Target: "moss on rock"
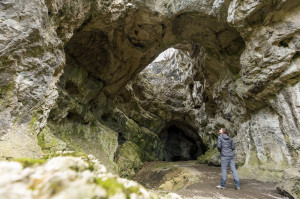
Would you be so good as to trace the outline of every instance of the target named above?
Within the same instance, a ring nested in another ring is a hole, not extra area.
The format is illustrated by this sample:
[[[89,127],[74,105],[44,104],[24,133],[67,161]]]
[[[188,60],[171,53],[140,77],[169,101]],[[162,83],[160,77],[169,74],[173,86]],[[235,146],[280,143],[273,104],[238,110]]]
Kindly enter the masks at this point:
[[[118,192],[125,193],[125,195],[129,196],[130,194],[134,194],[141,195],[140,186],[133,186],[125,187],[124,184],[121,184],[116,177],[114,178],[107,178],[109,179],[97,178],[96,180],[96,184],[102,187],[106,190],[107,194],[107,196],[113,196],[117,194]]]
[[[272,161],[272,159],[267,156],[268,157],[267,161],[263,162],[261,162],[257,156],[257,153],[254,151],[250,151],[250,156],[246,164],[241,167],[238,168],[238,172],[241,178],[248,179],[257,179],[261,181],[276,182],[278,182],[282,177],[285,169],[289,168],[290,166],[285,159],[280,162],[276,162]]]
[[[46,162],[48,160],[46,159],[39,159],[23,158],[15,158],[17,159],[12,159],[12,161],[14,161],[18,162],[22,164],[24,168],[29,167],[36,165],[42,164]]]
[[[129,139],[133,140],[134,142],[134,140],[139,138],[140,137],[139,130],[139,126],[132,120],[128,118],[125,124],[125,129],[127,133],[128,133],[130,137]]]
[[[122,184],[118,183],[117,179],[113,178],[108,179],[98,178],[94,181],[96,181],[96,184],[102,187],[107,191],[107,195],[110,196],[115,195],[118,191],[122,191],[124,190],[124,186]]]
[[[105,125],[109,126],[115,130],[113,131],[119,132],[119,148],[115,160],[120,168],[121,174],[123,176],[134,176],[134,170],[138,168],[132,165],[135,165],[135,160],[130,157],[128,160],[128,156],[139,156],[134,159],[141,161],[151,161],[155,160],[162,159],[163,152],[162,148],[162,144],[158,136],[147,128],[141,127],[133,120],[128,118],[125,114],[118,109],[115,109],[112,115],[108,118],[104,118]],[[124,162],[126,159],[126,164],[130,164],[128,173],[123,169],[127,169],[124,166]],[[123,146],[129,146],[129,148],[125,150]],[[133,154],[129,150],[136,150]]]
[[[198,157],[197,159],[198,163],[203,164],[209,164],[211,162],[211,158],[216,154],[218,153],[218,152],[217,148],[211,148],[203,155]]]
[[[276,172],[276,171],[260,169],[259,167],[247,166],[243,166],[238,168],[238,173],[241,179],[256,179],[265,182],[277,182],[282,178],[283,174],[284,173],[280,171]]]
[[[49,127],[45,127],[38,135],[38,143],[42,149],[44,153],[52,153],[58,151],[63,151],[65,148],[66,150],[66,143],[52,134],[50,129]]]
[[[43,150],[48,153],[53,153],[56,151],[70,150],[76,153],[92,154],[98,159],[107,167],[110,172],[117,173],[117,165],[113,161],[114,154],[117,148],[118,143],[117,140],[117,133],[105,126],[98,122],[86,124],[77,124],[69,122],[71,123],[66,123],[56,124],[48,123],[47,127],[41,132],[38,136],[39,143]]]
[[[154,133],[148,129],[143,127],[141,127],[139,132],[140,136],[140,138],[136,143],[142,150],[143,154],[142,159],[144,161],[151,161],[158,160],[163,158],[163,145],[159,137]]]
[[[140,168],[142,166],[142,162],[141,158],[142,152],[140,148],[135,144],[129,141],[127,141],[118,148],[117,154],[115,158],[115,162],[118,164],[119,168],[119,173],[122,177],[131,178],[134,176],[136,170]]]

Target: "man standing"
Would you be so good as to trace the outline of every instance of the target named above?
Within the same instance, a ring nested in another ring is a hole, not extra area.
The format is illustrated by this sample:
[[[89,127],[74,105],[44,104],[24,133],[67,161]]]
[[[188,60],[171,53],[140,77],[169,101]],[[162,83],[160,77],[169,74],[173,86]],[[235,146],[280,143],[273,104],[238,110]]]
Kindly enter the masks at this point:
[[[233,141],[229,136],[227,129],[223,128],[219,130],[220,135],[218,138],[217,149],[218,147],[219,152],[221,152],[221,173],[222,177],[221,178],[220,185],[216,186],[216,188],[221,189],[225,189],[226,186],[227,170],[229,164],[234,178],[235,188],[235,189],[239,190],[240,188],[240,182],[237,171],[236,172],[234,156],[235,145]]]

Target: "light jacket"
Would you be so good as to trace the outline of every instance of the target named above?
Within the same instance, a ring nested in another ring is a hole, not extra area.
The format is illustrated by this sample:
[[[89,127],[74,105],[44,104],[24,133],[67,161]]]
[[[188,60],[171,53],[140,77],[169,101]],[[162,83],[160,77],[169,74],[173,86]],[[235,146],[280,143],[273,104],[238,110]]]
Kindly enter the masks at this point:
[[[217,147],[218,149],[221,153],[221,157],[234,157],[234,153],[233,150],[235,150],[235,145],[233,141],[230,137],[225,134],[223,134],[219,136],[218,139]]]

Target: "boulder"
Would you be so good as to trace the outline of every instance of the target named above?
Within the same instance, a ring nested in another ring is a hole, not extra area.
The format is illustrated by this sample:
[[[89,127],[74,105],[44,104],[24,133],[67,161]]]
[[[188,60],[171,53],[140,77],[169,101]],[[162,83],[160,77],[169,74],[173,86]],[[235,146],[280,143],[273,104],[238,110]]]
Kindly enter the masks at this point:
[[[284,172],[283,178],[281,180],[277,185],[276,188],[279,193],[286,196],[290,198],[296,199],[300,198],[300,171],[299,166],[298,168],[294,168],[286,169]]]
[[[121,145],[120,145],[116,153],[115,160],[115,161],[117,164],[119,169],[119,173],[122,177],[131,178],[134,176],[136,170],[137,171],[142,166],[142,162],[141,158],[142,156],[142,152],[140,148],[135,144],[129,141],[128,141]]]
[[[118,198],[122,199],[131,198],[161,198],[158,196],[148,191],[136,182],[127,180],[107,172],[103,165],[99,164],[98,160],[91,156],[87,156],[90,158],[86,161],[85,161],[78,157],[55,157],[40,165],[35,165],[34,167],[22,168],[22,164],[15,162],[10,162],[4,161],[0,162],[0,172],[2,172],[0,176],[0,195],[1,199],[22,198],[22,199],[47,198],[49,199],[60,198],[89,199],[96,198]]]

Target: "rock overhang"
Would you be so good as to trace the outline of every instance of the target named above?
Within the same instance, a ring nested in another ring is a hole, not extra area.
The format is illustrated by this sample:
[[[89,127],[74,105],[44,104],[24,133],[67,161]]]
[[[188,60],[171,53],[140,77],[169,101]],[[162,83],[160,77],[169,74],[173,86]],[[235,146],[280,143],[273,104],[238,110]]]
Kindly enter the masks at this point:
[[[117,2],[112,2],[111,6],[123,6],[124,11],[116,14],[112,11],[113,21],[107,21],[105,17],[107,13],[98,13],[81,26],[74,34],[66,45],[67,60],[67,66],[70,61],[67,59],[73,59],[79,65],[87,69],[90,75],[94,76],[104,83],[104,87],[102,91],[107,97],[113,96],[151,62],[161,52],[165,49],[180,43],[197,43],[206,48],[208,53],[215,57],[209,60],[210,63],[207,69],[211,71],[214,81],[224,74],[220,73],[218,69],[220,67],[227,71],[225,64],[231,65],[228,68],[236,74],[239,70],[239,56],[243,49],[244,43],[239,33],[233,28],[223,19],[218,18],[216,13],[211,11],[208,5],[213,6],[213,1],[202,3],[198,1],[175,1],[171,6],[170,2],[148,1],[150,2],[131,1],[128,5],[124,2],[121,1]],[[174,10],[170,11],[174,6]]]

